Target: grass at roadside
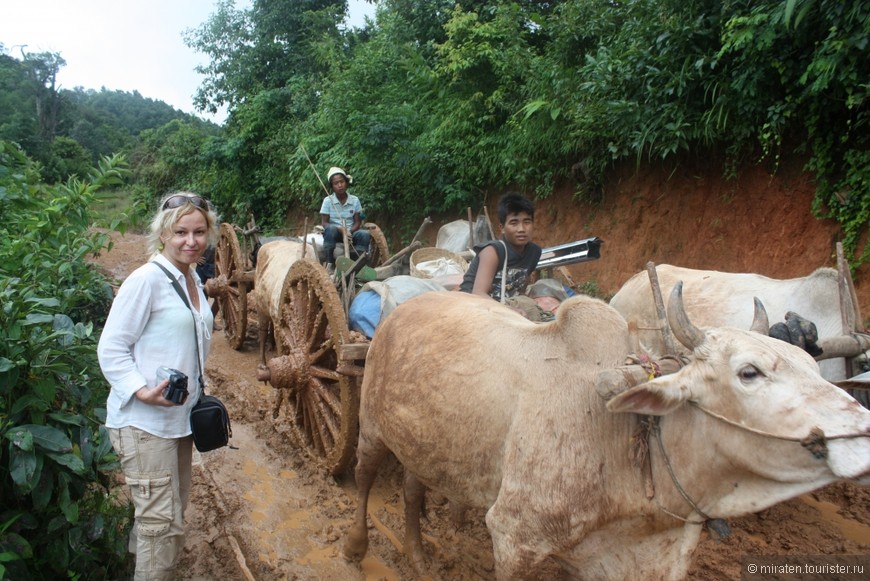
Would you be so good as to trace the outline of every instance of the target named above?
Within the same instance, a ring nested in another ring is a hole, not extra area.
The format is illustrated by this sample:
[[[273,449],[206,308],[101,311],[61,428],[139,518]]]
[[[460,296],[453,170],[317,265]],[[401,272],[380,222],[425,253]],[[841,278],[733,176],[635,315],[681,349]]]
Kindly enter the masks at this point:
[[[139,208],[133,191],[128,189],[107,189],[98,192],[91,212],[95,218],[94,226],[101,228],[108,228],[115,219],[120,219],[128,232],[142,233],[148,226],[147,222]]]

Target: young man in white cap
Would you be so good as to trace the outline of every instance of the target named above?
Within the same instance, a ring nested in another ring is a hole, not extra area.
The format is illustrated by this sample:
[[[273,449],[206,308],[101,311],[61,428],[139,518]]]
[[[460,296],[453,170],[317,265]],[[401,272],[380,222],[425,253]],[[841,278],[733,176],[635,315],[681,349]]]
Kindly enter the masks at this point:
[[[359,198],[346,191],[352,179],[344,170],[338,167],[331,167],[327,175],[327,180],[332,191],[323,201],[320,211],[322,225],[324,229],[323,240],[323,248],[327,265],[334,269],[335,263],[334,249],[337,243],[343,241],[345,229],[358,256],[368,250],[371,238],[370,233],[362,227],[361,217],[363,211]]]

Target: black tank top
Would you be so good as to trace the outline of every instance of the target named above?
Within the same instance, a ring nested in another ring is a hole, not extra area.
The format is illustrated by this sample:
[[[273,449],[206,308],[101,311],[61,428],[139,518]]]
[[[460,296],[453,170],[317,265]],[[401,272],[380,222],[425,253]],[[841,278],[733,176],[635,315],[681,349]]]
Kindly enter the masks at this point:
[[[497,253],[499,259],[498,266],[489,295],[496,300],[501,300],[501,283],[506,247],[508,251],[507,276],[505,287],[506,298],[521,294],[525,291],[530,276],[539,262],[542,251],[541,247],[529,241],[522,254],[517,253],[511,245],[497,240],[493,240],[473,247],[476,254],[464,276],[459,290],[471,294],[478,268],[480,252],[487,246],[493,246]]]

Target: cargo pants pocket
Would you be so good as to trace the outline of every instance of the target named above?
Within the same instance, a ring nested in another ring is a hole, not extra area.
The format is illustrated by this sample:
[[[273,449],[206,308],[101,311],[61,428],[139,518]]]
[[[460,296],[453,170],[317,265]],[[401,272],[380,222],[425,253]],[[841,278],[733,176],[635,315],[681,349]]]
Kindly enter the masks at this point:
[[[167,474],[157,475],[131,474],[127,479],[127,483],[130,489],[134,504],[137,527],[137,534],[142,537],[158,537],[168,533],[173,519],[173,496],[171,476]]]

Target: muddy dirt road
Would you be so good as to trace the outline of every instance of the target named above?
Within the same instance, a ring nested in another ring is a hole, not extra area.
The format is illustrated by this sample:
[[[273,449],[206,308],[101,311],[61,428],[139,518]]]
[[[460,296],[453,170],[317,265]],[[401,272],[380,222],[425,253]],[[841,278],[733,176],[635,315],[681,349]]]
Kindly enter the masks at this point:
[[[370,503],[370,549],[362,564],[348,563],[339,555],[344,533],[350,525],[356,501],[352,475],[335,480],[291,444],[271,420],[272,387],[256,382],[256,319],[251,316],[247,340],[239,352],[229,348],[222,332],[217,331],[207,365],[212,390],[229,408],[233,424],[232,447],[195,456],[193,503],[186,518],[187,539],[179,577],[186,580],[281,580],[285,579],[398,580],[414,578],[401,552],[403,528],[401,493],[401,468],[394,463],[382,470]],[[746,555],[867,555],[870,551],[870,489],[847,484],[838,484],[731,522],[732,536],[720,544],[704,533],[694,557],[689,579],[740,579],[740,560]],[[470,512],[461,528],[452,523],[445,503],[429,498],[429,520],[423,523],[424,543],[430,561],[431,579],[484,580],[494,579],[491,542],[483,523],[483,512]],[[119,280],[146,259],[144,237],[129,234],[115,237],[115,247],[99,259],[102,269]],[[550,579],[562,578],[554,567]]]

